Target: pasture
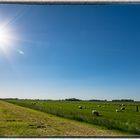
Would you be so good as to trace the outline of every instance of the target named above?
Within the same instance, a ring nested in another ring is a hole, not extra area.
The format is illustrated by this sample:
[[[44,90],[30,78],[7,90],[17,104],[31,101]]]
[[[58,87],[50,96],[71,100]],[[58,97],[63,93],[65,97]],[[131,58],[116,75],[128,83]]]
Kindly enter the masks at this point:
[[[2,101],[0,101],[0,137],[42,137],[51,136],[55,137],[66,136],[126,136],[131,135],[127,133],[123,133],[119,131],[109,130],[103,127],[99,127],[95,125],[88,124],[83,122],[80,122],[73,120],[62,118],[36,110],[23,107],[9,103]]]
[[[85,122],[96,125],[102,126],[112,130],[118,130],[123,132],[127,132],[133,134],[140,135],[140,103],[130,102],[125,103],[119,102],[95,102],[79,101],[73,102],[75,101],[58,101],[28,100],[7,100],[7,102],[8,102],[25,107],[42,111],[42,112],[46,112],[57,116],[80,121]],[[94,110],[98,111],[99,115],[99,116],[92,114],[92,110]],[[137,113],[137,110],[137,106],[139,106],[139,109]],[[78,107],[81,106],[80,108]],[[120,111],[115,111],[118,110]]]

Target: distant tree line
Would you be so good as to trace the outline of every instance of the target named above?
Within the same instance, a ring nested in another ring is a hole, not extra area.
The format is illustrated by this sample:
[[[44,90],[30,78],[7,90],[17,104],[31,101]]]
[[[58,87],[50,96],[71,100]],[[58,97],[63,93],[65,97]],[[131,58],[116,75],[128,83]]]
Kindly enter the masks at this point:
[[[18,98],[0,98],[2,100],[18,100]]]
[[[47,101],[88,101],[92,102],[90,101],[95,102],[107,102],[106,98],[105,100],[93,99],[87,100],[83,100],[75,98],[71,98],[58,100],[48,99],[26,99],[12,98],[0,98],[0,100],[34,100],[38,101],[36,100],[40,101],[38,100]],[[132,99],[116,99],[111,101],[112,102],[140,102],[140,101],[135,101]]]
[[[122,99],[118,100],[112,100],[112,102],[134,102],[134,100],[130,99]]]
[[[80,99],[72,98],[68,98],[70,99],[65,99],[65,101],[82,101]]]
[[[90,99],[92,100],[88,100],[88,101],[101,102],[106,102],[108,100],[104,99],[106,100],[93,99]]]

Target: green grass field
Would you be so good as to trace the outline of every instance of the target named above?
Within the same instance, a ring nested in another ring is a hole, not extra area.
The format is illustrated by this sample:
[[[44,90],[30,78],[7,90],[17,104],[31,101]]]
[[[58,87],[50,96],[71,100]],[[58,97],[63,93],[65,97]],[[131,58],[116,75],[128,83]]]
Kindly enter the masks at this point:
[[[52,136],[56,136],[60,137],[61,136],[131,136],[131,134],[118,131],[114,130],[108,130],[104,127],[97,126],[82,122],[80,122],[59,117],[36,110],[23,107],[6,102],[2,101],[0,101],[0,137],[39,137]]]
[[[113,129],[131,133],[132,134],[136,134],[140,135],[140,109],[139,112],[136,112],[136,105],[139,105],[140,107],[140,103],[131,103],[109,102],[90,102],[82,101],[78,102],[68,101],[43,101],[25,100],[7,100],[8,102],[33,109],[34,109],[49,113],[57,116],[79,121],[88,122],[88,123],[106,127],[108,129],[114,130]],[[100,116],[94,116],[92,113],[93,108],[99,112]],[[122,104],[124,104],[125,110],[120,112],[116,112],[116,109],[120,109]],[[84,109],[79,109],[78,106],[82,106],[83,108]]]

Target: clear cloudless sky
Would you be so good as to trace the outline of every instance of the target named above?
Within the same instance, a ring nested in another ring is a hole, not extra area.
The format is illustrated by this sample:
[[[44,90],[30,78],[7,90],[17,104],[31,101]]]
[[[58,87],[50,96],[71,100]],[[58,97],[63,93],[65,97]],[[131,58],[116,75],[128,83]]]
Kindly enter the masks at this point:
[[[140,5],[129,4],[123,5],[17,5],[19,4],[6,5],[0,4],[0,25],[5,24],[5,28],[9,28],[13,39],[11,39],[11,46],[5,48],[5,52],[0,48],[0,97],[3,98],[11,97],[22,98],[31,98],[62,99],[69,98],[92,99],[105,99],[109,100],[114,99],[123,99],[121,98],[129,99],[140,100]]]

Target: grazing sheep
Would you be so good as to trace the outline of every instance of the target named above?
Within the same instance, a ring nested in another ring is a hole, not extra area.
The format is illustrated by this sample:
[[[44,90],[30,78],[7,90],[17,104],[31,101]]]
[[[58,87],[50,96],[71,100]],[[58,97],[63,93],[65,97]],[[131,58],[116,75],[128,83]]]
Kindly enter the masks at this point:
[[[120,112],[121,110],[120,109],[116,109],[116,112]]]
[[[82,106],[77,107],[80,109],[82,109]]]
[[[125,110],[124,106],[123,108],[122,106],[121,110]]]
[[[95,110],[92,110],[92,114],[96,116],[99,116],[99,112]]]
[[[123,103],[121,106],[125,106]]]

